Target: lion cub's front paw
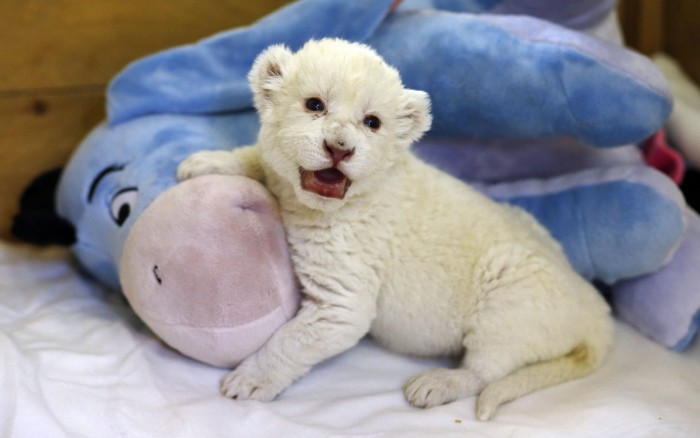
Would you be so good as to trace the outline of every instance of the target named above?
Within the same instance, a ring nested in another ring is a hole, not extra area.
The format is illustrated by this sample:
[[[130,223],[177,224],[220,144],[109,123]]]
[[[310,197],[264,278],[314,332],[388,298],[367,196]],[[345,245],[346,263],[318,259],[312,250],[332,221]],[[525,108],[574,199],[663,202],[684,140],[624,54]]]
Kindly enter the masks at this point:
[[[276,383],[255,366],[251,366],[250,363],[243,362],[235,369],[224,377],[221,382],[221,393],[226,397],[238,400],[244,400],[271,401],[281,392],[285,389],[286,385]]]
[[[181,162],[177,170],[177,180],[181,181],[204,175],[212,174],[233,175],[239,175],[243,173],[241,167],[235,159],[230,151],[201,151],[191,155]]]

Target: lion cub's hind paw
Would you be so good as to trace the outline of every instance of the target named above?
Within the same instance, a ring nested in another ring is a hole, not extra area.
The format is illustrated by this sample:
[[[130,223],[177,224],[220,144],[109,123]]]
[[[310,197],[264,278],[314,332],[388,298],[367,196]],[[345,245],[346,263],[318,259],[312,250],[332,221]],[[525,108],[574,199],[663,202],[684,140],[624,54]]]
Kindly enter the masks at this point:
[[[403,386],[405,398],[411,404],[417,407],[428,408],[440,405],[477,394],[480,391],[484,384],[481,379],[470,370],[462,368],[458,369],[444,369],[440,368],[431,370],[417,375],[409,379]]]

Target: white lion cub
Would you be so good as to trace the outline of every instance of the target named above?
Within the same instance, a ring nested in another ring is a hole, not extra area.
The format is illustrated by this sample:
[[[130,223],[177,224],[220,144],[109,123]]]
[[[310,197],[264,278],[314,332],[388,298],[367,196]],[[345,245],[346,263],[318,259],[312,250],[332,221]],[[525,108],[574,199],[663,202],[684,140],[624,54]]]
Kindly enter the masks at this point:
[[[404,384],[405,397],[414,406],[429,407],[478,394],[477,419],[490,419],[499,405],[532,391],[589,374],[601,364],[613,338],[608,306],[594,288],[574,272],[558,244],[532,217],[519,209],[494,202],[458,180],[422,162],[408,148],[428,129],[431,122],[429,97],[425,92],[404,89],[398,73],[366,45],[334,39],[307,42],[295,55],[283,46],[272,46],[257,57],[249,77],[262,125],[256,145],[223,152],[198,152],[184,161],[177,171],[180,180],[210,173],[243,174],[264,182],[279,202],[295,269],[304,297],[298,314],[274,334],[265,346],[222,379],[222,393],[230,398],[271,400],[317,363],[351,348],[369,332],[376,341],[395,351],[417,355],[464,355],[458,369],[435,369],[413,377]]]

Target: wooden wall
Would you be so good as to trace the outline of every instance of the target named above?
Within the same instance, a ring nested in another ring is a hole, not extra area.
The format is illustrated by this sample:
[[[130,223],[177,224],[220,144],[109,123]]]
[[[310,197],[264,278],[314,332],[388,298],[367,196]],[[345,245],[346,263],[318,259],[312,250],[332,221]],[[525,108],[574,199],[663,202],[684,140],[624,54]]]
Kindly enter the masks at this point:
[[[39,173],[64,164],[84,135],[104,117],[103,93],[108,80],[130,61],[165,48],[195,41],[219,31],[248,24],[284,4],[289,0],[63,0],[1,0],[0,5],[1,26],[0,31],[0,239],[9,239],[9,227],[22,189]]]
[[[108,80],[131,60],[168,47],[194,41],[222,30],[247,24],[288,2],[284,0],[2,0],[0,4],[2,23],[0,30],[0,239],[9,239],[9,225],[22,189],[40,172],[62,165],[86,133],[104,117],[103,91]],[[645,53],[663,49],[680,59],[696,80],[700,80],[700,56],[698,52],[700,21],[700,3],[696,0],[623,0],[621,6],[622,19],[630,44]]]
[[[656,52],[663,51],[679,60],[686,71],[696,82],[700,83],[700,1],[696,0],[622,0],[619,5],[620,20],[624,31],[627,44],[645,54],[650,55]]]

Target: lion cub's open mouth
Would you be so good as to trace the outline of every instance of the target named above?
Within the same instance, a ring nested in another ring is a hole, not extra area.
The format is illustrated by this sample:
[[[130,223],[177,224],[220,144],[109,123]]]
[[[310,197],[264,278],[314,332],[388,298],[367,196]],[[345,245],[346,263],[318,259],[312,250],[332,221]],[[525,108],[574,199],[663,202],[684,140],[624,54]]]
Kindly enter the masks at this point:
[[[324,197],[343,199],[347,191],[351,184],[351,180],[337,168],[333,167],[316,171],[312,171],[301,169],[301,186],[304,190],[312,192]]]

